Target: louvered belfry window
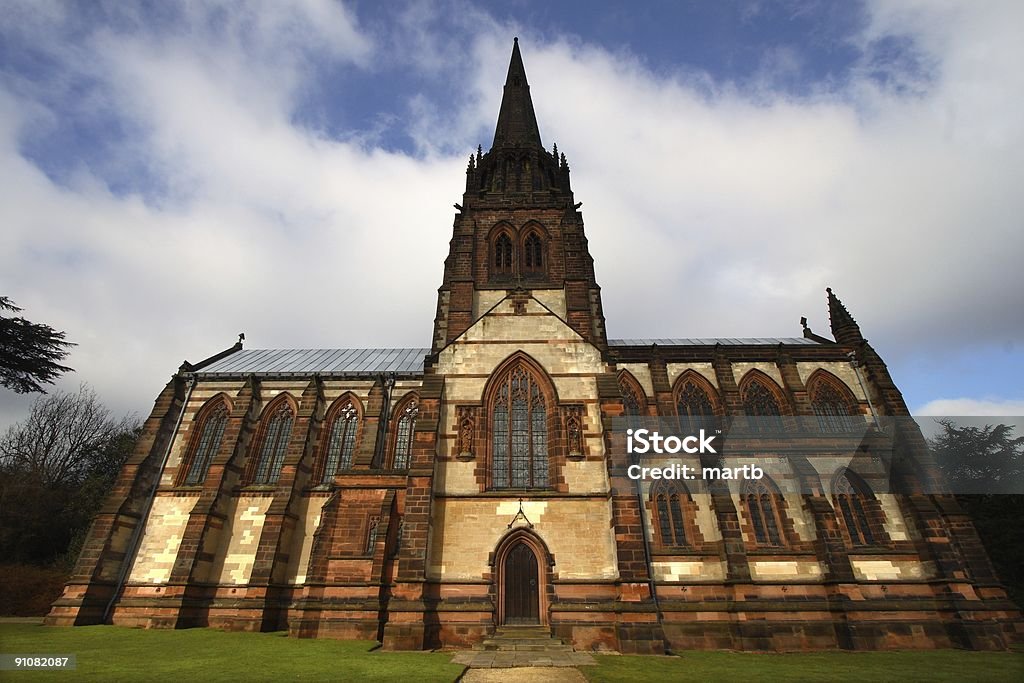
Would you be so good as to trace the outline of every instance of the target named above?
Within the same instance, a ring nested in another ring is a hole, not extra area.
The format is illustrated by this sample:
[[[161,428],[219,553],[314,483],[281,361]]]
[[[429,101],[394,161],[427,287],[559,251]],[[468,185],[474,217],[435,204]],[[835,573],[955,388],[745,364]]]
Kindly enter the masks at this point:
[[[205,479],[211,462],[219,449],[228,417],[228,409],[224,403],[220,403],[217,407],[207,413],[203,419],[199,439],[193,451],[186,476],[183,482],[184,485],[198,485]]]
[[[500,275],[511,275],[513,267],[513,247],[512,242],[507,234],[500,234],[494,242],[494,273]]]
[[[524,264],[526,272],[537,273],[543,270],[543,244],[541,238],[535,233],[531,233],[526,239],[524,243]]]
[[[544,396],[532,375],[520,366],[509,372],[498,387],[493,407],[492,438],[492,488],[511,488],[515,489],[544,488],[548,486],[547,417]]]
[[[282,468],[288,443],[290,439],[293,425],[293,415],[290,406],[283,401],[268,419],[251,480],[251,484],[267,485],[276,483]]]
[[[321,483],[329,483],[337,472],[351,468],[359,424],[359,414],[354,405],[349,400],[336,414],[332,422],[328,440],[326,457]]]

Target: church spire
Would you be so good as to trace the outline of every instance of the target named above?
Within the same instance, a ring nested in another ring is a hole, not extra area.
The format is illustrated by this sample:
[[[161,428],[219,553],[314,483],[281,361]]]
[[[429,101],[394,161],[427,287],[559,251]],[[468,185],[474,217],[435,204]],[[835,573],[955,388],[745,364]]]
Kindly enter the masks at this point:
[[[518,42],[518,38],[514,38],[514,43],[493,142],[492,149],[505,145],[535,145],[542,148],[541,139]]]
[[[859,326],[848,310],[833,292],[831,288],[827,288],[828,302],[831,329],[834,337],[838,343],[853,345],[864,341]]]

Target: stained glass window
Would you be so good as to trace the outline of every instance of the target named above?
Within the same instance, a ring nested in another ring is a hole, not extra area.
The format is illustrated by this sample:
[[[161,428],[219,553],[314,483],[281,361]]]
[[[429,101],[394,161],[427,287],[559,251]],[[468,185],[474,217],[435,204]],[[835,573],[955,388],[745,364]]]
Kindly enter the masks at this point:
[[[764,431],[782,428],[781,410],[774,393],[759,380],[755,379],[746,385],[743,395],[743,406],[745,414],[753,419],[749,421],[749,428],[753,431]]]
[[[851,481],[848,473],[844,472],[835,482],[833,493],[836,506],[840,512],[844,524],[854,545],[874,545],[875,541],[864,505],[866,497]]]
[[[619,389],[623,400],[624,410],[624,414],[628,416],[638,416],[642,414],[642,404],[640,396],[632,382],[625,376],[621,376],[619,382]]]
[[[392,463],[392,469],[399,470],[408,469],[410,462],[411,447],[414,423],[418,414],[418,403],[416,399],[411,399],[405,405],[398,420]]]
[[[548,484],[547,427],[547,413],[543,394],[531,375],[523,367],[516,367],[504,379],[498,387],[493,409],[492,424],[492,487],[497,488],[545,488]]]
[[[222,401],[217,407],[210,411],[203,417],[198,441],[194,447],[185,479],[183,480],[184,485],[196,485],[202,483],[206,476],[211,462],[219,449],[228,416],[228,408]]]
[[[710,429],[715,425],[713,404],[706,390],[696,382],[691,380],[686,380],[678,390],[676,398],[676,406],[683,431],[696,432],[701,428]]]
[[[328,438],[325,463],[321,483],[329,483],[338,471],[351,469],[359,423],[359,414],[352,402],[348,401],[335,415],[332,421]]]
[[[293,425],[293,415],[289,405],[283,401],[269,418],[264,433],[253,472],[251,483],[266,485],[276,483],[280,474]]]
[[[761,545],[776,546],[783,545],[779,527],[778,500],[778,494],[763,480],[747,480],[744,485],[744,499],[753,529],[756,542]]]
[[[675,485],[662,485],[657,486],[653,493],[655,504],[655,510],[662,546],[683,546],[688,545],[684,526],[683,515],[682,495]]]
[[[858,423],[851,409],[849,402],[831,383],[824,381],[817,381],[814,386],[811,393],[812,406],[820,429],[827,432],[843,432],[853,430]]]

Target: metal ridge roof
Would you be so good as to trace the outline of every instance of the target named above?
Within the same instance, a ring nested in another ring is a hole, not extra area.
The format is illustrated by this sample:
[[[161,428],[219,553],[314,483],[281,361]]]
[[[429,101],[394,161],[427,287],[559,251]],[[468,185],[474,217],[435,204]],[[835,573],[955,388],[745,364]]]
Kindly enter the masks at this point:
[[[426,348],[369,348],[365,349],[252,349],[240,350],[197,370],[195,374],[200,376],[239,375],[255,374],[262,375],[321,375],[368,376],[390,372],[402,374],[422,374],[424,358],[430,350]]]
[[[801,337],[793,338],[673,338],[651,339],[627,339],[609,340],[609,346],[650,346],[654,344],[661,346],[713,346],[717,344],[725,346],[776,346],[780,344],[787,345],[821,345],[818,341]]]

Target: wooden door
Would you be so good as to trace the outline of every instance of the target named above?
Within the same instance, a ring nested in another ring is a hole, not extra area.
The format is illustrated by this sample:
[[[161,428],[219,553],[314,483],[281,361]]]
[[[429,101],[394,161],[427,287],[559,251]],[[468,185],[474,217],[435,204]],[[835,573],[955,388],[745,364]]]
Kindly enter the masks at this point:
[[[519,543],[506,555],[504,575],[505,624],[539,624],[539,604],[538,563],[535,554],[525,543]]]

